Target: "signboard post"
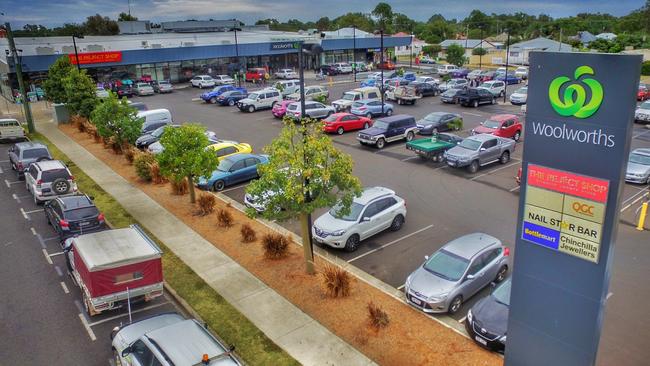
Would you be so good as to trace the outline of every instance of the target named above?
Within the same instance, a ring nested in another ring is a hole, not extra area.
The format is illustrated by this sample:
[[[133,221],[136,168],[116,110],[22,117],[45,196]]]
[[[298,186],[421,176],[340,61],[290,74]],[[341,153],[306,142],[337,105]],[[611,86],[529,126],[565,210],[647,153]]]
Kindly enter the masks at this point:
[[[567,365],[578,366],[595,364],[608,289],[619,215],[620,196],[630,145],[641,60],[641,56],[539,52],[531,52],[530,57],[530,74],[520,201],[505,358],[506,365]]]

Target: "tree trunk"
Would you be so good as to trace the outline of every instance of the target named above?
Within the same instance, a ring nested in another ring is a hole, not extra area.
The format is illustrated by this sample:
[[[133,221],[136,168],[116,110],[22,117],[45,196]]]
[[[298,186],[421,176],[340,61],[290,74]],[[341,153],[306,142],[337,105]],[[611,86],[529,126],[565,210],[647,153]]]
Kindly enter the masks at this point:
[[[193,183],[193,179],[191,175],[188,175],[187,179],[188,181],[188,188],[190,193],[190,197],[191,203],[195,203],[195,192]]]
[[[311,238],[311,230],[308,215],[309,214],[303,213],[300,216],[302,241],[304,253],[305,263],[306,272],[311,275],[315,274],[313,252]]]

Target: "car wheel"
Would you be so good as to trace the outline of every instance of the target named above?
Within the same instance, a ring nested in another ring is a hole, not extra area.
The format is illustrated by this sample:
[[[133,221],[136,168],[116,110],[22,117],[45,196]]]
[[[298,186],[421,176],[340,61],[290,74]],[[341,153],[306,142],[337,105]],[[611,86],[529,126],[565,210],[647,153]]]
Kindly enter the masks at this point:
[[[52,183],[52,187],[55,193],[60,195],[68,193],[71,187],[70,188],[70,184],[67,180],[61,178],[54,180]]]
[[[516,142],[518,142],[520,138],[520,131],[518,131],[514,134],[513,139]]]
[[[451,302],[448,309],[448,313],[451,315],[455,314],[460,310],[462,303],[462,296],[458,295]]]
[[[499,283],[503,281],[506,277],[507,271],[508,271],[508,267],[505,265],[499,269],[499,270],[495,278],[494,282]]]
[[[199,89],[202,89],[203,88],[203,84],[201,83],[198,85]]]
[[[385,140],[382,138],[381,138],[377,140],[376,147],[379,149],[383,149],[385,145]]]
[[[369,119],[373,118],[372,117],[372,112],[371,114],[370,112],[366,114],[366,117]]]
[[[113,349],[113,357],[115,364],[115,366],[123,366],[119,355],[117,351],[118,350]],[[112,336],[113,338],[114,336],[111,332]]]
[[[369,128],[369,123],[367,122],[365,122],[363,126],[363,129],[365,129]]]
[[[496,104],[496,98],[493,98],[491,101],[492,106],[493,105]]]
[[[443,162],[444,160],[444,154],[445,153],[441,152],[435,155],[435,160],[433,161],[439,162]]]
[[[216,101],[216,97],[212,97],[210,100],[211,105],[212,104],[216,104],[217,100]]]
[[[500,159],[500,163],[503,164],[505,164],[509,162],[510,160],[510,155],[508,151],[506,151],[501,155]]]
[[[477,100],[475,100],[472,104],[473,107],[476,108],[480,105],[479,104]]]
[[[469,173],[474,174],[478,171],[479,167],[479,165],[478,161],[474,160],[468,167],[468,169]]]
[[[341,125],[339,128],[338,126],[337,133],[338,135],[342,135],[344,133],[344,129]]]
[[[251,113],[255,112],[255,107],[252,105],[251,104],[248,108],[248,112]]]
[[[388,111],[387,109],[385,113],[386,115],[387,116],[391,116],[393,113],[392,109],[388,109]]]
[[[235,103],[234,100],[233,101],[232,99],[228,101],[228,105],[230,106],[234,106]]]
[[[222,191],[225,187],[225,182],[222,180],[217,180],[213,185],[213,191],[218,192],[218,191]]]
[[[275,100],[273,103],[272,101],[271,108],[273,108],[276,104],[277,103]]]
[[[408,142],[412,141],[414,137],[414,133],[411,131],[409,131],[406,136],[406,141]]]
[[[400,230],[404,222],[404,217],[401,215],[396,215],[391,224],[390,229],[392,231],[396,231]]]
[[[353,252],[358,248],[360,241],[359,235],[355,234],[354,234],[350,236],[346,242],[345,246],[345,250],[348,252]]]

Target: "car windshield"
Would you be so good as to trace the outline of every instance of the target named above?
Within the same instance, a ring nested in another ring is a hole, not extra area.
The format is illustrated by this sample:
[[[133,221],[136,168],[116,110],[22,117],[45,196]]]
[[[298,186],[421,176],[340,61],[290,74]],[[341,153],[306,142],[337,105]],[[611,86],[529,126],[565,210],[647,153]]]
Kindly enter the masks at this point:
[[[518,89],[515,91],[515,94],[527,94],[527,87],[523,87]]]
[[[493,291],[492,295],[496,301],[504,305],[509,306],[510,302],[511,286],[511,281],[509,278],[505,281]]]
[[[339,203],[330,209],[329,214],[334,217],[341,220],[348,221],[356,221],[358,218],[364,206],[353,201],[350,207],[350,212],[346,215],[342,215],[340,211],[341,211],[342,207],[341,203]]]
[[[629,161],[631,163],[635,163],[645,165],[650,165],[650,156],[636,153],[632,153],[630,156]]]
[[[337,120],[338,116],[334,115],[330,115],[330,116],[324,119],[324,122],[335,122]]]
[[[423,266],[424,269],[433,274],[449,281],[458,281],[463,275],[470,261],[442,250],[440,250],[432,255]]]
[[[458,146],[474,151],[478,150],[481,145],[481,142],[468,138],[462,141]]]
[[[287,110],[294,111],[298,110],[298,104],[290,104],[289,106],[288,104]]]
[[[639,108],[642,109],[650,109],[650,101],[646,102],[645,102],[641,104]]]
[[[384,121],[378,120],[373,124],[373,127],[380,129],[387,129],[388,127],[388,123]]]
[[[491,120],[487,120],[482,123],[483,127],[495,129],[500,127],[500,122],[495,121]]]
[[[39,149],[34,149],[24,150],[23,153],[23,158],[26,159],[42,157],[46,157],[49,156],[48,150],[43,148],[37,148]]]
[[[97,216],[98,212],[97,208],[93,207],[85,207],[71,210],[65,212],[65,218],[68,220],[78,220],[90,218]]]
[[[164,131],[167,126],[163,126],[158,128],[151,133],[151,135],[157,138],[160,138],[162,135]]]
[[[353,101],[355,98],[355,94],[351,93],[344,93],[342,99],[345,100]]]
[[[166,81],[160,81],[159,80],[158,85],[170,85],[170,82]]]
[[[355,102],[352,106],[353,108],[357,108],[365,106],[364,105],[364,103],[359,102]]]
[[[229,172],[230,169],[234,163],[231,160],[227,159],[222,159],[217,168],[217,170],[224,172]]]
[[[68,173],[67,169],[58,169],[54,170],[50,170],[44,171],[42,173],[41,179],[45,182],[52,182],[57,179],[61,179],[68,180],[70,179],[70,175]]]
[[[492,87],[492,84],[490,83],[482,83],[479,87],[483,88],[487,88],[488,89]]]
[[[256,93],[253,93],[249,94],[248,98],[251,99],[257,99],[259,96],[260,95]]]
[[[141,87],[147,87],[150,85],[145,83],[144,83],[140,83],[136,86]]]
[[[442,118],[445,115],[436,113],[431,113],[424,118],[424,120],[431,122],[439,122]]]

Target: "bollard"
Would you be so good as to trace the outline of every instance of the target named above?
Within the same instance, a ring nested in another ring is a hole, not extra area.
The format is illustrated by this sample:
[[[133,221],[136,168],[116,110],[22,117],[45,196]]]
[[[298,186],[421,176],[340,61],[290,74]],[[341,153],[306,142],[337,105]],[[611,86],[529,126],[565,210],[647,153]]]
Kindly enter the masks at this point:
[[[645,219],[647,214],[648,206],[648,201],[647,201],[642,204],[641,211],[639,218],[638,224],[636,228],[637,230],[642,231],[644,230]]]

